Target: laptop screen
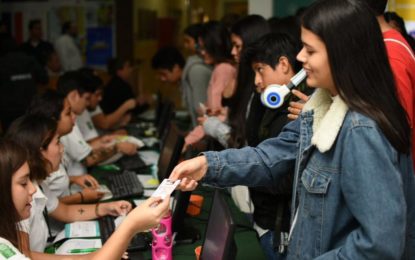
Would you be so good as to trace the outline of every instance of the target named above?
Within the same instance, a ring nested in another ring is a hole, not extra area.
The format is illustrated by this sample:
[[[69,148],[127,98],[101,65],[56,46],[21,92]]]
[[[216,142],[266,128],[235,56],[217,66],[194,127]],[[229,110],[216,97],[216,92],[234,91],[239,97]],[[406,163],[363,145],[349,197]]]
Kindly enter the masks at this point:
[[[177,127],[173,124],[171,124],[165,137],[160,153],[160,157],[158,161],[158,178],[160,182],[164,179],[168,177],[171,172],[178,162],[180,155],[184,142],[183,136],[179,134]]]
[[[212,260],[231,259],[234,253],[236,253],[232,251],[236,248],[232,248],[234,245],[233,239],[234,227],[234,222],[232,218],[231,213],[226,202],[218,190],[216,190],[215,193],[206,230],[204,242],[202,246],[201,260]]]

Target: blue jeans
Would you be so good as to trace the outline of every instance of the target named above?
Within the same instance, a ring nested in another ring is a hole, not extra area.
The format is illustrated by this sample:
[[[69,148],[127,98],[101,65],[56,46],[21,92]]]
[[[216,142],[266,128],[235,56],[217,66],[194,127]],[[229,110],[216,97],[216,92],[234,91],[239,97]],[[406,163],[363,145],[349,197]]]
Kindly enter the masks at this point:
[[[278,251],[278,249],[274,249],[274,231],[269,231],[260,237],[260,243],[263,250],[268,260],[285,260],[286,258],[286,253],[280,254]]]

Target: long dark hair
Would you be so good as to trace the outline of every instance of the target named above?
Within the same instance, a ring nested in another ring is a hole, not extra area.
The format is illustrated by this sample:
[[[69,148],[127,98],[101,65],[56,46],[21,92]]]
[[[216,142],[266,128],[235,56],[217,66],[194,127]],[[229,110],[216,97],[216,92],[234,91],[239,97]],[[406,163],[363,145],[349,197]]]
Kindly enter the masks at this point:
[[[384,15],[385,20],[389,23],[390,21],[394,21],[399,28],[401,34],[405,39],[410,46],[413,52],[415,52],[415,39],[410,35],[408,33],[405,26],[405,23],[402,17],[400,16],[395,12],[385,12]]]
[[[61,113],[64,108],[64,99],[65,97],[61,94],[54,90],[48,89],[44,93],[38,94],[33,98],[27,110],[27,114],[32,114],[51,118],[57,121],[61,120],[60,119]]]
[[[0,142],[0,189],[1,193],[0,206],[1,210],[0,217],[0,236],[6,239],[19,249],[23,249],[17,232],[20,219],[19,214],[13,202],[11,185],[12,187],[12,176],[27,160],[27,153],[25,149],[11,140],[2,139]]]
[[[235,34],[241,38],[244,46],[248,46],[261,36],[266,34],[270,32],[269,24],[266,19],[259,15],[249,15],[242,18],[237,21],[231,28],[231,33]]]
[[[204,43],[204,47],[207,53],[214,59],[214,63],[217,64],[223,62],[228,62],[232,61],[231,48],[231,43],[229,31],[226,28],[222,23],[215,21],[211,21],[203,25],[202,30],[201,29],[200,37]]]
[[[302,26],[319,36],[326,46],[333,79],[339,94],[350,108],[371,118],[376,122],[386,137],[395,149],[401,152],[408,153],[410,144],[410,130],[405,112],[398,100],[394,79],[388,59],[380,28],[374,14],[362,1],[354,0],[319,0],[310,6],[305,12],[302,18]]]
[[[18,144],[24,147],[28,150],[28,161],[31,172],[31,180],[42,181],[48,176],[47,168],[51,163],[46,159],[45,159],[41,153],[41,149],[46,150],[56,133],[57,127],[57,122],[53,119],[37,115],[24,115],[13,122],[6,133],[6,139],[15,140]]]
[[[235,91],[232,97],[231,102],[232,106],[229,111],[229,123],[232,129],[231,135],[228,143],[230,147],[240,147],[245,144],[246,136],[246,115],[248,104],[252,94],[255,90],[254,79],[255,75],[250,65],[245,63],[243,56],[246,49],[262,36],[270,32],[269,25],[266,19],[258,15],[249,15],[238,20],[231,28],[231,32],[241,38],[243,45],[241,55],[241,59],[239,64]]]

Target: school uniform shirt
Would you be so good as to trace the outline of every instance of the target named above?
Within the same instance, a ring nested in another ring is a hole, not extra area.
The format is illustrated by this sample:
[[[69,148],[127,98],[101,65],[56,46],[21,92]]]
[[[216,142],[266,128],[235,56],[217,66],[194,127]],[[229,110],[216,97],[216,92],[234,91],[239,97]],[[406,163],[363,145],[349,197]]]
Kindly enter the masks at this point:
[[[29,232],[30,248],[32,251],[43,252],[47,245],[47,240],[49,235],[49,231],[47,223],[44,214],[46,207],[48,214],[54,211],[58,207],[59,203],[58,197],[50,196],[46,197],[45,193],[46,194],[50,195],[51,193],[47,185],[42,185],[42,190],[37,183],[33,183],[37,189],[33,196],[31,212],[29,220]]]
[[[84,139],[81,132],[78,126],[75,122],[72,132],[67,135],[63,136],[60,140],[64,147],[64,153],[63,162],[69,176],[78,176],[86,174],[87,170],[85,166],[80,162],[84,159],[91,153],[92,149],[88,143]]]
[[[70,195],[70,190],[69,188],[70,184],[70,180],[68,175],[62,163],[61,163],[58,170],[50,174],[43,182],[43,184],[48,186],[51,193],[53,195],[59,198]]]
[[[103,113],[102,109],[98,104],[97,106],[93,111],[89,111],[91,118],[99,114],[102,114]]]
[[[87,110],[85,110],[82,114],[77,117],[76,120],[78,126],[85,140],[88,141],[97,137],[98,137],[98,133],[92,121],[91,115],[89,111]]]
[[[31,260],[28,258],[19,251],[12,243],[5,239],[1,237],[0,238],[0,260]]]
[[[30,219],[28,218],[23,220],[22,220],[18,222],[17,229],[22,232],[26,232],[25,233],[29,234],[30,226]]]

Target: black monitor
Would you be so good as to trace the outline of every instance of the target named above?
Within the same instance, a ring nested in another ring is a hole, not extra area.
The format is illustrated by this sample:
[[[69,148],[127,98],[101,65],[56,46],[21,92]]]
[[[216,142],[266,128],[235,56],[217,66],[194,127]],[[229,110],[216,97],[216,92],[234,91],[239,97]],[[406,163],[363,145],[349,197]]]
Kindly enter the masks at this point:
[[[167,130],[168,126],[174,117],[174,103],[168,100],[164,102],[163,103],[162,109],[160,117],[156,125],[157,130],[158,138],[163,139],[166,133],[166,128]]]
[[[236,245],[233,238],[234,234],[235,226],[230,210],[226,202],[220,192],[216,189],[214,196],[207,226],[200,256],[200,260],[224,260],[222,259],[231,260],[236,258]]]
[[[184,137],[180,134],[178,129],[175,124],[171,124],[167,129],[167,133],[162,143],[163,143],[160,152],[160,156],[158,162],[158,178],[160,183],[166,178],[168,178],[170,173],[173,169],[178,163],[180,156],[184,143]]]
[[[158,161],[158,178],[160,183],[166,178],[168,178],[171,172],[178,163],[184,143],[184,136],[180,134],[179,130],[175,124],[171,124],[167,129],[167,133],[164,138],[160,153],[160,157]],[[174,201],[172,219],[172,228],[173,232],[176,232],[175,242],[178,244],[187,243],[192,243],[199,239],[200,239],[200,232],[196,229],[184,223],[191,193],[192,192],[180,192],[178,190],[174,192]]]
[[[156,94],[156,101],[155,112],[154,125],[158,126],[161,116],[161,115],[163,108],[163,98],[161,93],[159,89]]]

